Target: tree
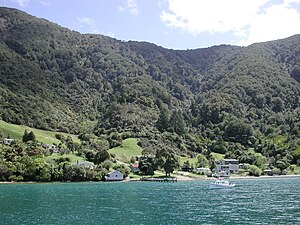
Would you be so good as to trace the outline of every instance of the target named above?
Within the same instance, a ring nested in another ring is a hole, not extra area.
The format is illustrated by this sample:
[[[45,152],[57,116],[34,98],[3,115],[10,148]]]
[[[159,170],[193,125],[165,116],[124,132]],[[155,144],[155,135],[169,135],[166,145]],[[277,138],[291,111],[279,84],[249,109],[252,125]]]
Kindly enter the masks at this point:
[[[197,156],[197,167],[201,167],[199,168],[204,167],[206,167],[208,165],[208,161],[206,157],[204,155],[200,154]]]
[[[4,137],[4,134],[2,130],[0,128],[0,139],[1,141]]]
[[[189,160],[188,160],[184,162],[182,166],[182,171],[191,171],[191,166]]]
[[[152,157],[146,157],[144,156],[139,162],[139,168],[142,174],[147,175],[154,175],[154,172],[156,168],[154,158]]]
[[[252,176],[260,176],[262,172],[262,170],[261,169],[254,165],[250,165],[248,169],[249,175]]]
[[[30,131],[28,135],[28,141],[30,141],[35,142],[36,140],[35,133],[34,135],[33,131]]]
[[[166,176],[170,176],[170,175],[174,170],[176,168],[180,166],[179,161],[176,155],[176,154],[173,153],[171,149],[167,149],[167,147],[163,147],[157,152],[156,157],[158,166],[159,166],[165,170],[166,174]]]
[[[273,110],[276,112],[282,112],[284,108],[284,101],[279,97],[275,97],[273,100]]]
[[[64,168],[64,180],[75,181],[82,181],[86,180],[86,170],[83,166],[75,164],[73,165],[66,165]]]
[[[166,173],[166,176],[170,176],[171,173],[173,173],[174,169],[179,166],[179,162],[176,156],[172,154],[169,155],[168,154],[164,163],[163,167]]]
[[[280,170],[282,174],[283,170],[289,167],[289,164],[281,160],[277,160],[275,164],[276,167],[280,169]]]
[[[110,158],[110,156],[108,152],[109,151],[103,150],[98,151],[95,155],[94,160],[94,162],[95,164],[99,164]]]
[[[35,142],[36,140],[35,133],[34,135],[33,131],[30,131],[29,134],[27,130],[25,130],[22,138],[23,142],[26,142],[30,141]]]
[[[258,167],[262,169],[266,169],[264,168],[265,166],[263,165],[267,164],[267,158],[264,156],[260,155],[256,155],[256,160],[255,158],[254,164]]]
[[[24,143],[28,141],[28,134],[29,134],[27,130],[25,130],[23,135],[22,140]]]
[[[253,135],[253,131],[252,126],[239,119],[237,119],[228,123],[225,129],[225,133],[228,140],[231,141],[239,142],[245,144],[247,144],[250,137],[251,136]]]
[[[168,129],[169,125],[169,116],[167,110],[164,108],[163,107],[160,111],[159,119],[158,120],[156,124],[157,129],[162,132],[166,131]]]
[[[171,117],[170,120],[170,125],[174,132],[175,132],[179,135],[180,135],[184,134],[185,130],[185,123],[183,118],[180,112],[176,111],[174,112],[173,112]]]

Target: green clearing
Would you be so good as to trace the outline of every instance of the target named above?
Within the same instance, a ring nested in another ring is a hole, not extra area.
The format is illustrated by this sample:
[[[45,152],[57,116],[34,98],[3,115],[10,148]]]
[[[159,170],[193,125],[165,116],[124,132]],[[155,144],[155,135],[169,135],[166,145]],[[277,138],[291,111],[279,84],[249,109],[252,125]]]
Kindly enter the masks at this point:
[[[195,166],[197,162],[197,155],[195,158],[185,157],[180,157],[179,160],[181,166],[182,166],[184,162],[189,161],[189,163],[194,165]],[[215,160],[219,160],[224,158],[224,154],[216,153],[212,152],[212,155]]]
[[[213,158],[217,161],[225,158],[223,157],[226,155],[222,154],[213,152],[212,153]]]
[[[195,166],[197,161],[197,157],[193,158],[188,157],[184,156],[186,157],[181,157],[179,158],[179,162],[181,166],[185,163],[183,162],[189,161],[190,165],[193,164]]]
[[[77,143],[81,143],[80,142],[79,138],[75,135],[59,132],[49,131],[32,128],[27,126],[11,124],[4,121],[0,120],[0,128],[3,132],[6,137],[8,136],[15,139],[22,140],[23,135],[25,130],[29,131],[27,132],[33,131],[36,137],[36,140],[43,143],[48,144],[54,144],[52,143],[59,144],[60,142],[61,141],[55,138],[55,134],[61,134],[66,137],[71,136],[73,141]]]
[[[141,147],[137,145],[138,139],[134,138],[130,138],[123,140],[122,145],[118,147],[110,149],[107,151],[111,154],[115,154],[116,155],[116,159],[123,162],[129,162],[132,156],[140,156],[142,152],[142,148]]]
[[[68,157],[70,158],[72,163],[76,163],[77,161],[80,162],[85,161],[85,158],[78,156],[77,155],[73,153],[61,155],[58,153],[54,153],[51,155],[46,157],[46,159],[53,160],[64,157],[64,158]]]

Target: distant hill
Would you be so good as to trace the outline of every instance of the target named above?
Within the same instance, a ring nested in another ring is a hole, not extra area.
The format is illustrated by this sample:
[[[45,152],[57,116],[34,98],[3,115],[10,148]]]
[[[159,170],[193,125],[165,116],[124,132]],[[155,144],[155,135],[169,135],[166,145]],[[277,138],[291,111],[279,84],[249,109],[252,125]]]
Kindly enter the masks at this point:
[[[225,153],[229,156],[242,158],[246,161],[253,161],[252,156],[244,153],[249,147],[269,158],[273,157],[295,163],[298,159],[297,153],[300,143],[300,34],[286,39],[256,44],[245,47],[222,45],[208,48],[191,50],[170,50],[145,42],[125,42],[101,35],[83,34],[69,30],[44,19],[36,18],[18,10],[1,7],[0,12],[0,120],[47,130],[70,132],[78,134],[93,133],[102,139],[108,140],[111,148],[120,145],[123,139],[131,137],[145,138],[149,141],[145,148],[151,150],[166,146],[183,155],[201,152],[208,155],[212,152]],[[278,142],[278,136],[284,137],[285,143]]]

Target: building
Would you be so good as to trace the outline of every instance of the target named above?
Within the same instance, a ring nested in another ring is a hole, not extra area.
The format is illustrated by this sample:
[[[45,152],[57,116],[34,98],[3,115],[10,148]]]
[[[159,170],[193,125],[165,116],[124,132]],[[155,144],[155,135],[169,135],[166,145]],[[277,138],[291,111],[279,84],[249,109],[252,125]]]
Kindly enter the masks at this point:
[[[50,153],[59,153],[60,152],[58,147],[56,145],[52,144],[43,144],[42,146],[48,150],[49,150]]]
[[[95,164],[87,161],[83,161],[81,162],[77,162],[77,165],[80,165],[88,169],[94,169],[97,167],[94,165]]]
[[[206,174],[210,174],[211,172],[212,171],[208,168],[206,168],[200,167],[202,168],[198,168],[194,169],[197,171],[195,172]]]
[[[235,159],[221,159],[217,164],[215,168],[215,172],[216,176],[226,177],[233,173],[234,174],[238,174],[239,172],[239,161]]]
[[[120,171],[116,170],[115,171],[108,173],[109,174],[105,177],[106,181],[122,181],[124,178],[124,176]]]
[[[11,145],[14,140],[14,139],[7,138],[3,140],[3,144],[7,145]]]
[[[140,164],[131,164],[130,166],[131,172],[135,173],[139,173],[140,172],[139,165]]]

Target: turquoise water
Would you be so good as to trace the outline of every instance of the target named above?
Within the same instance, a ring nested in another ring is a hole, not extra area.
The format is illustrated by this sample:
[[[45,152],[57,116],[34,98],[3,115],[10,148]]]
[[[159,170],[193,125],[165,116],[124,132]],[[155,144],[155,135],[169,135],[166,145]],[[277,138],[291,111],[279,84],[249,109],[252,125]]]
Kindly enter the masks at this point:
[[[209,181],[192,181],[172,183],[140,182],[105,183],[57,183],[35,184],[0,184],[0,224],[111,224],[300,224],[300,178],[277,178],[275,179],[259,179],[233,180],[237,185],[234,189],[222,190],[208,190]]]

